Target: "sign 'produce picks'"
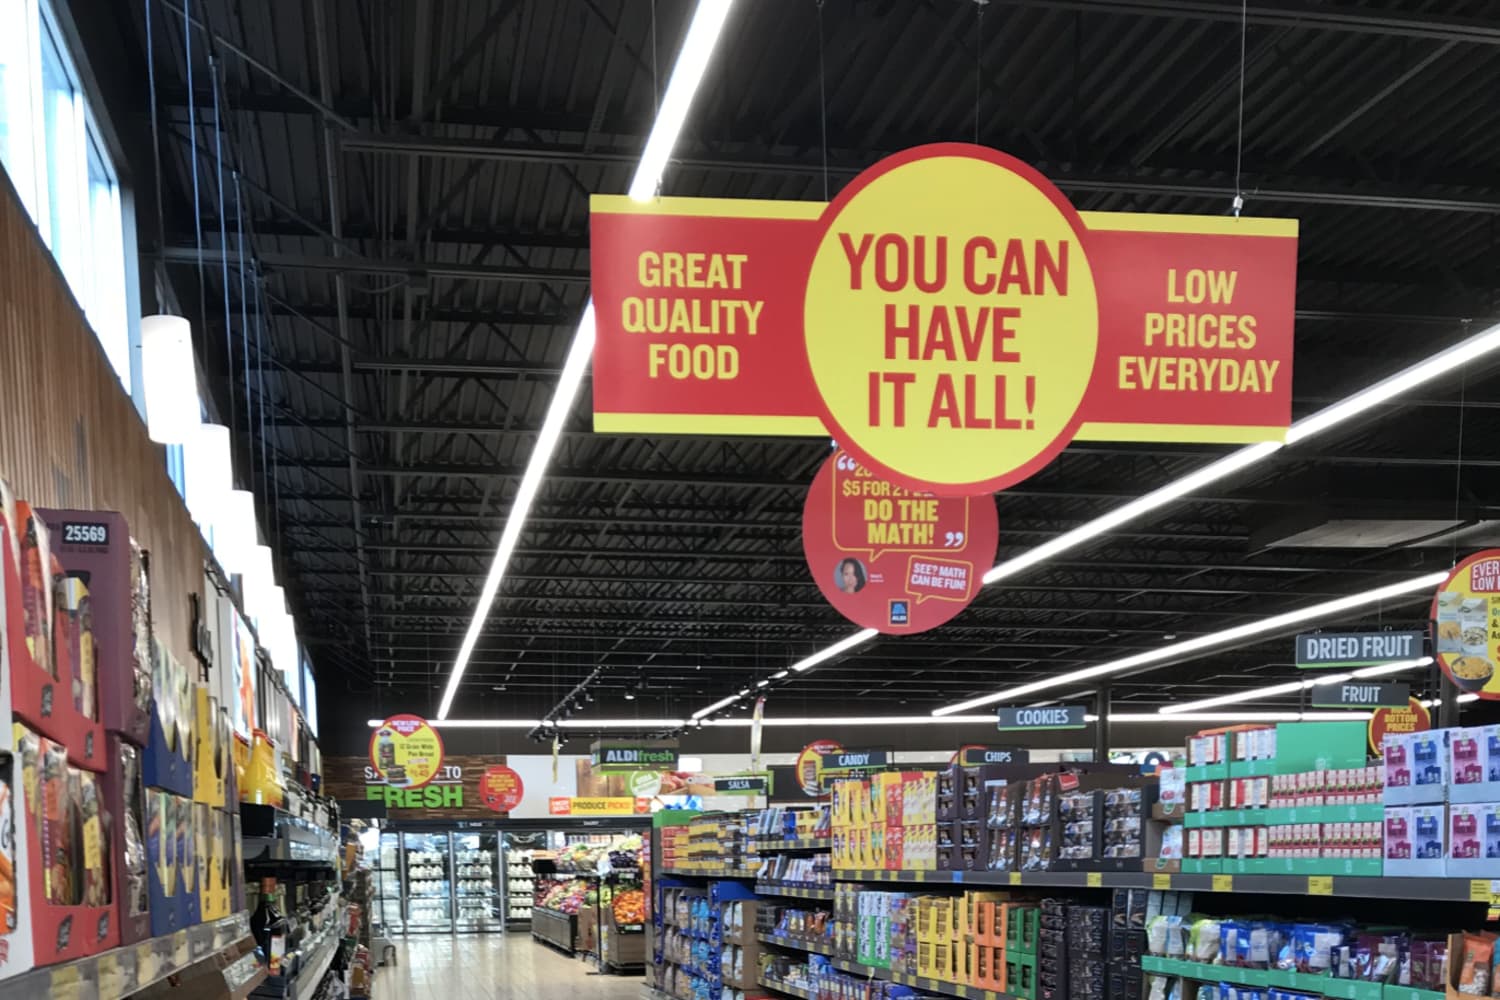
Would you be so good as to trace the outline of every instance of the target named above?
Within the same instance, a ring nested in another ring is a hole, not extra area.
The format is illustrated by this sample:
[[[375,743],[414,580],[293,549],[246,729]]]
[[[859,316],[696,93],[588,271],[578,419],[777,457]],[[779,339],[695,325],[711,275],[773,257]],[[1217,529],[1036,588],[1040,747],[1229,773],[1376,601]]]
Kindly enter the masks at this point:
[[[1010,156],[976,145],[949,143],[915,148],[884,159],[853,180],[831,204],[662,198],[650,203],[594,196],[591,226],[596,331],[594,401],[596,430],[641,433],[832,435],[859,464],[899,487],[940,496],[970,496],[1000,490],[1038,472],[1073,440],[1240,442],[1282,439],[1289,422],[1297,223],[1289,220],[1078,212],[1044,176]]]

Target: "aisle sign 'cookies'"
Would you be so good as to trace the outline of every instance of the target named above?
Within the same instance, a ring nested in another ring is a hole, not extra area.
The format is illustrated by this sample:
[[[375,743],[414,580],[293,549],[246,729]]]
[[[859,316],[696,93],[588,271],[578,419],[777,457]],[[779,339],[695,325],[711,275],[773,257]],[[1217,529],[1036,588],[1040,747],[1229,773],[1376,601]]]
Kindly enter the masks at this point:
[[[1495,669],[1500,660],[1500,550],[1490,549],[1471,555],[1457,565],[1434,598],[1431,611],[1435,631],[1434,645],[1437,658],[1443,670],[1462,691],[1475,694],[1484,699],[1500,700],[1500,678]]]
[[[832,436],[862,463],[896,485],[944,496],[976,495],[1005,488],[1039,471],[1073,440],[1230,443],[1283,440],[1290,418],[1297,228],[1295,220],[1078,212],[1046,177],[1012,157],[974,144],[940,143],[893,154],[861,173],[830,203],[593,196],[591,206],[595,429],[602,432]]]
[[[879,477],[842,450],[828,457],[815,477],[804,505],[803,546],[809,569],[821,592],[840,613],[855,623],[890,634],[916,634],[948,622],[974,600],[981,585],[981,577],[994,563],[998,541],[997,513],[992,497],[940,497],[915,493]]]
[[[389,787],[412,789],[425,786],[439,773],[443,761],[444,749],[441,737],[435,728],[425,720],[415,715],[403,714],[389,717],[372,733],[369,753],[371,764],[377,774]]]

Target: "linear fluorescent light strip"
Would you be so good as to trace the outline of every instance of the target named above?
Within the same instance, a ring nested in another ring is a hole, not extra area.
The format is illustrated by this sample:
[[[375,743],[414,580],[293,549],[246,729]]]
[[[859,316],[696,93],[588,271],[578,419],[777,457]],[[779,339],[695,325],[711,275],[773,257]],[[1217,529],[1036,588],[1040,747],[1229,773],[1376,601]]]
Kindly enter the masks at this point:
[[[1014,576],[1040,563],[1064,554],[1088,541],[1180,499],[1193,492],[1265,460],[1284,446],[1277,442],[1263,442],[1238,449],[1209,464],[1013,558],[997,564],[981,578],[986,585]],[[1418,387],[1500,348],[1500,324],[1496,324],[1441,352],[1369,386],[1292,424],[1287,433],[1285,446],[1294,446],[1370,411],[1405,392]],[[800,662],[798,668],[802,671],[865,642],[877,633],[867,628]]]
[[[1260,700],[1278,695],[1298,692],[1305,689],[1341,683],[1353,679],[1365,679],[1387,675],[1430,665],[1433,661],[1430,656],[1365,668],[1355,671],[1321,675],[1176,705],[1166,706],[1158,710],[1161,715],[1168,716],[1231,704]]]
[[[1396,583],[1298,609],[1093,666],[1010,688],[934,710],[933,715],[948,715],[1001,701],[1015,699],[1049,689],[1174,659],[1241,640],[1278,631],[1293,626],[1435,587],[1448,578],[1448,571],[1437,571]]]
[[[455,660],[437,714],[439,721],[447,716],[494,601],[534,499],[578,393],[592,353],[596,335],[593,302],[589,298],[541,430],[527,464],[479,598],[473,618]],[[630,197],[645,201],[654,194],[723,27],[733,0],[700,0],[629,190]]]

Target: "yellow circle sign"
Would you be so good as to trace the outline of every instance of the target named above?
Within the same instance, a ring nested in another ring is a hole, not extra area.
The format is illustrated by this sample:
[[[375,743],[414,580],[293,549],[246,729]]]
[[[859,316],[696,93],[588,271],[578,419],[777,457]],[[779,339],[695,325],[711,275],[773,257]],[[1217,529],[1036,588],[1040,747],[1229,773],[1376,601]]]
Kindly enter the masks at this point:
[[[1038,172],[1007,155],[975,145],[952,143],[906,150],[865,171],[829,206],[809,275],[804,302],[805,345],[810,369],[828,421],[841,446],[900,486],[947,495],[972,495],[1000,490],[1040,470],[1066,446],[1082,421],[1080,406],[1091,378],[1098,344],[1098,305],[1093,276],[1084,251],[1081,221],[1068,201]]]
[[[1456,686],[1483,699],[1500,699],[1500,598],[1500,550],[1490,549],[1470,556],[1457,565],[1435,596],[1431,608],[1436,656],[1442,668]]]
[[[438,774],[443,762],[444,750],[441,735],[425,720],[415,715],[403,714],[387,718],[372,734],[369,753],[371,764],[378,776],[390,786],[400,788],[417,788],[426,785]]]

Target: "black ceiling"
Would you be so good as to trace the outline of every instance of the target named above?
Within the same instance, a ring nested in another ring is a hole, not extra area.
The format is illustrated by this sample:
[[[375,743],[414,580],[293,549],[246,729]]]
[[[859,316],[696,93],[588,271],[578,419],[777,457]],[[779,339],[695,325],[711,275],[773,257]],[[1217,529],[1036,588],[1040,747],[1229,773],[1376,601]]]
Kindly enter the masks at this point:
[[[111,42],[90,58],[119,63],[131,136],[148,135],[145,11],[152,15],[165,223],[141,216],[142,257],[162,261],[184,309],[203,314],[201,351],[223,412],[233,398],[241,473],[253,470],[279,563],[330,704],[341,690],[390,684],[390,701],[433,711],[588,292],[588,194],[625,191],[692,6],[684,0],[193,1],[191,89],[180,3],[74,1],[73,12]],[[885,153],[932,140],[975,137],[983,141],[1039,166],[1083,209],[1226,214],[1234,191],[1241,68],[1240,4],[1221,0],[995,0],[979,20],[972,0],[828,0],[821,11],[826,87],[820,87],[817,0],[739,0],[662,189],[672,194],[819,200]],[[994,588],[951,624],[921,637],[879,641],[774,689],[774,712],[911,712],[1440,567],[1474,543],[1444,529],[1498,517],[1500,376],[1489,364],[1429,386],[1397,406]],[[1500,312],[1500,16],[1492,2],[1319,3],[1251,2],[1244,52],[1243,175],[1247,214],[1301,218],[1294,408],[1300,416],[1492,322]],[[804,489],[829,448],[827,440],[595,436],[585,385],[453,713],[535,717],[601,665],[592,688],[605,714],[685,715],[853,631],[821,598],[803,563],[798,528]],[[1005,559],[1204,463],[1223,448],[1077,444],[1041,474],[997,498]],[[228,196],[222,220],[233,252],[238,221],[265,283],[244,312],[268,315],[263,353],[250,338],[252,392],[244,387],[238,256],[228,258],[235,371],[225,379],[213,73],[221,75],[226,163],[241,171],[242,212]],[[1280,639],[1119,682],[1114,697],[1144,707],[1286,672],[1291,643]],[[1430,544],[1356,549],[1268,547],[1288,531],[1351,516],[1438,521]],[[1388,623],[1425,617],[1417,597],[1370,613]],[[201,278],[191,168],[195,119],[204,262]],[[150,139],[130,153],[138,178],[151,173]],[[643,688],[628,710],[613,695]]]

